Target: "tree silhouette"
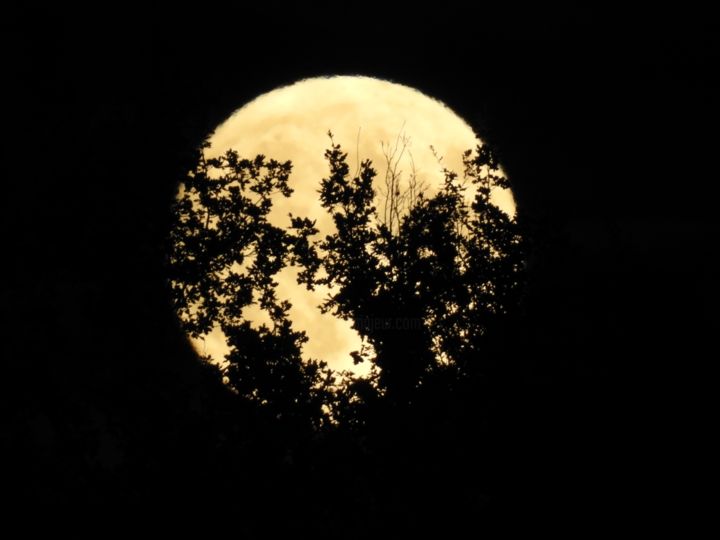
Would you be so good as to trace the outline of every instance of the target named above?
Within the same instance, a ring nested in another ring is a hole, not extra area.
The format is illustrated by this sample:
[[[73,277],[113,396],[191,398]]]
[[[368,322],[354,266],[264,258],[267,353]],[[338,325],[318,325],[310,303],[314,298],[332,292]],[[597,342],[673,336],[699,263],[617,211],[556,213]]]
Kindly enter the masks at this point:
[[[318,419],[321,415],[324,364],[301,361],[301,346],[307,339],[304,333],[293,330],[287,315],[290,303],[276,299],[274,277],[285,265],[303,263],[301,278],[315,267],[309,257],[308,236],[317,232],[310,220],[292,217],[287,231],[272,225],[267,220],[275,194],[287,197],[293,192],[287,183],[291,168],[291,162],[281,163],[258,154],[254,160],[242,159],[231,149],[218,158],[206,159],[203,151],[210,146],[206,142],[197,153],[197,165],[184,179],[181,192],[173,208],[177,225],[172,232],[169,262],[173,302],[185,330],[193,337],[199,337],[216,327],[221,328],[231,349],[224,372],[230,387],[240,395],[266,408],[277,418],[288,417]],[[243,308],[255,303],[268,314],[271,324],[254,328],[243,316]]]
[[[362,161],[358,176],[350,177],[346,154],[335,142],[326,153],[331,175],[322,181],[320,197],[323,206],[332,215],[337,231],[318,243],[321,265],[327,275],[315,281],[336,289],[321,308],[345,319],[352,320],[354,329],[367,340],[375,354],[370,360],[379,368],[378,385],[391,401],[409,403],[416,389],[440,371],[451,369],[461,375],[481,352],[483,336],[494,322],[508,314],[517,303],[521,292],[524,250],[518,223],[493,203],[491,197],[493,189],[510,187],[490,149],[485,144],[463,154],[464,178],[477,191],[472,204],[468,206],[464,192],[469,186],[458,180],[458,175],[446,168],[444,186],[433,198],[426,198],[422,190],[407,198],[407,192],[416,189],[412,179],[406,192],[402,191],[396,178],[385,182],[394,197],[385,200],[384,219],[378,219],[372,182],[376,174],[370,161]],[[407,214],[402,217],[398,209],[401,204],[406,204]]]
[[[484,338],[490,328],[516,307],[521,292],[524,246],[517,221],[492,203],[492,190],[510,187],[491,151],[485,144],[463,154],[463,178],[445,168],[443,186],[435,196],[427,197],[413,175],[407,188],[403,189],[393,160],[397,148],[388,154],[383,210],[377,211],[373,182],[377,173],[368,159],[361,163],[356,174],[351,176],[346,154],[331,136],[331,145],[325,154],[330,174],[320,182],[320,202],[333,219],[336,231],[320,239],[311,238],[318,232],[310,218],[291,216],[286,229],[271,225],[267,220],[275,196],[291,197],[288,179],[292,165],[259,156],[252,160],[241,159],[234,150],[209,160],[203,156],[207,143],[198,150],[197,165],[186,177],[174,208],[177,225],[171,236],[170,277],[174,303],[186,332],[196,338],[220,326],[231,349],[224,370],[230,388],[280,418],[306,419],[319,426],[328,410],[337,422],[362,422],[362,409],[381,402],[405,406],[413,403],[417,392],[440,378],[456,379],[480,367]],[[276,298],[274,276],[287,265],[299,266],[298,282],[311,289],[321,284],[331,291],[319,309],[351,322],[363,340],[362,350],[351,353],[355,362],[370,362],[373,368],[369,378],[346,376],[339,381],[322,361],[303,361],[300,354],[307,335],[293,329],[288,313],[290,302]],[[252,326],[243,316],[243,308],[256,304],[269,315],[271,325]],[[466,203],[466,189],[476,192],[471,204]]]

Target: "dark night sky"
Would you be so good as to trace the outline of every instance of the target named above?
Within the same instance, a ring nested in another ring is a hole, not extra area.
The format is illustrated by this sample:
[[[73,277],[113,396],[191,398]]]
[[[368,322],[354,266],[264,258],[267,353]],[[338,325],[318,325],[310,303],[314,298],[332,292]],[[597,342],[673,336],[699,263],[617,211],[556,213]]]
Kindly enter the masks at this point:
[[[537,227],[538,253],[533,263],[523,364],[507,391],[531,396],[558,431],[579,425],[589,441],[591,430],[604,430],[603,448],[611,454],[625,447],[631,456],[621,464],[638,473],[629,490],[669,481],[678,490],[680,476],[666,468],[661,482],[653,474],[658,463],[688,459],[673,451],[662,459],[655,454],[680,440],[693,441],[709,396],[708,362],[718,324],[717,213],[713,195],[719,106],[717,33],[698,16],[657,16],[619,22],[587,12],[527,14],[522,20],[490,13],[445,10],[383,16],[374,10],[354,14],[337,4],[312,19],[300,8],[276,7],[197,21],[189,9],[180,26],[159,14],[98,16],[92,24],[70,15],[33,14],[7,18],[2,24],[5,139],[2,208],[5,280],[3,284],[4,374],[0,384],[7,429],[2,442],[12,451],[21,434],[34,433],[19,453],[43,452],[43,424],[50,408],[70,417],[91,409],[128,423],[148,407],[157,423],[188,408],[212,381],[196,364],[173,319],[163,287],[162,244],[168,228],[168,206],[191,147],[230,112],[259,93],[300,78],[324,74],[360,74],[383,77],[415,87],[446,102],[496,146],[511,177],[522,217]],[[531,432],[541,420],[531,417],[525,427]]]

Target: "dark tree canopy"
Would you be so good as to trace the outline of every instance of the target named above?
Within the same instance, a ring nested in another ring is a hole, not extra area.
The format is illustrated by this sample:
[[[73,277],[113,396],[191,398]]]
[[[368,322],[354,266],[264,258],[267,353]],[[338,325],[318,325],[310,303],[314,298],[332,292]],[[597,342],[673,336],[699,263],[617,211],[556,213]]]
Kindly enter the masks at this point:
[[[463,154],[463,178],[446,169],[444,186],[431,198],[418,191],[403,199],[398,183],[391,183],[392,200],[384,215],[396,216],[394,224],[378,215],[373,181],[377,174],[369,160],[363,161],[356,176],[350,174],[346,153],[332,140],[325,154],[330,174],[320,182],[320,203],[333,218],[335,233],[317,239],[313,216],[290,216],[286,229],[274,226],[267,220],[275,196],[291,197],[288,179],[292,165],[258,156],[252,160],[242,159],[232,150],[215,159],[204,158],[206,144],[199,150],[195,169],[188,174],[174,208],[177,225],[171,236],[170,277],[175,305],[185,330],[196,338],[220,326],[231,348],[224,371],[231,389],[282,417],[310,418],[317,424],[325,411],[332,410],[335,419],[358,419],[349,411],[380,399],[397,404],[411,405],[415,392],[436,376],[460,377],[481,365],[483,340],[491,326],[511,312],[520,300],[524,259],[523,240],[516,220],[492,203],[491,190],[510,187],[494,156],[485,144]],[[276,298],[274,276],[288,264],[300,267],[298,281],[309,288],[325,284],[332,291],[320,308],[350,322],[363,339],[363,350],[352,353],[355,363],[369,361],[373,367],[370,380],[346,375],[339,381],[323,361],[303,361],[300,354],[307,335],[294,330],[288,316],[289,301]],[[254,303],[268,313],[272,325],[252,326],[242,315],[242,309]],[[476,197],[468,205],[465,190],[472,187]],[[404,213],[398,212],[401,199],[406,204]]]
[[[260,155],[251,160],[242,159],[232,149],[216,159],[205,159],[203,152],[207,144],[199,151],[196,168],[189,173],[183,183],[183,190],[174,207],[177,225],[172,232],[170,261],[173,301],[185,329],[192,337],[199,337],[217,326],[221,328],[231,349],[225,374],[231,389],[269,409],[277,416],[319,417],[322,400],[315,389],[323,364],[301,361],[301,346],[307,339],[304,333],[293,330],[287,314],[291,304],[276,297],[274,276],[287,265],[303,263],[310,269],[308,236],[316,232],[310,220],[292,217],[287,230],[272,226],[267,219],[274,195],[290,196],[292,192],[287,183],[291,168],[290,162],[280,163]],[[256,302],[269,316],[272,325],[255,328],[242,316],[242,309]]]

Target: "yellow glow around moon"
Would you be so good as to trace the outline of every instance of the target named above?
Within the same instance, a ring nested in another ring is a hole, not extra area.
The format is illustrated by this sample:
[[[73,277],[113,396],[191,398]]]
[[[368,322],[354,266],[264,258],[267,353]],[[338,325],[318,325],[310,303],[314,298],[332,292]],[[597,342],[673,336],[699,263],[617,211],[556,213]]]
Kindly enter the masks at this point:
[[[320,205],[318,194],[321,179],[329,175],[323,152],[329,147],[328,130],[333,132],[335,142],[341,144],[352,170],[362,159],[371,159],[377,172],[375,189],[383,189],[386,161],[382,144],[394,146],[399,135],[409,138],[409,144],[399,167],[405,180],[413,165],[418,179],[428,185],[427,194],[433,195],[443,183],[442,167],[446,167],[462,175],[462,153],[480,143],[469,125],[445,105],[409,87],[368,77],[342,76],[307,79],[262,95],[238,110],[215,131],[206,155],[211,158],[232,148],[248,159],[260,153],[280,161],[291,160],[294,168],[288,184],[295,190],[290,198],[278,197],[269,219],[275,226],[289,226],[288,213],[315,220],[320,233],[314,238],[321,238],[334,230],[331,218]],[[349,323],[320,312],[318,306],[328,294],[327,289],[307,290],[295,282],[296,268],[286,268],[276,276],[279,299],[288,299],[292,304],[290,315],[294,328],[305,331],[310,339],[303,347],[303,357],[324,360],[334,369],[366,373],[368,365],[353,366],[349,353],[360,348],[361,340]],[[222,331],[216,330],[203,339],[192,340],[198,351],[221,363],[228,350]],[[511,215],[515,209],[512,194],[504,189],[493,194],[496,204]],[[256,325],[270,320],[258,308],[250,307],[243,314]]]

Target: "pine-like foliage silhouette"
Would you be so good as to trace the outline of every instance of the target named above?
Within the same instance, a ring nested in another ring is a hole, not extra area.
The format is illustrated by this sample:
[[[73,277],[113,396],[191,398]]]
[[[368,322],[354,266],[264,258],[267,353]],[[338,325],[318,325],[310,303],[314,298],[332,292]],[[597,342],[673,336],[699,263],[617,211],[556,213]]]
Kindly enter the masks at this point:
[[[174,208],[177,225],[171,236],[170,275],[175,306],[186,331],[197,338],[218,325],[226,336],[231,350],[225,372],[231,389],[280,416],[306,418],[318,425],[323,411],[331,410],[336,421],[359,422],[362,408],[372,403],[412,404],[417,392],[439,378],[454,380],[481,367],[483,342],[489,329],[517,306],[522,288],[524,245],[517,221],[492,203],[492,190],[510,187],[491,151],[485,144],[463,154],[463,178],[446,169],[443,187],[431,198],[418,191],[408,200],[396,178],[390,184],[392,198],[389,221],[378,214],[373,183],[377,173],[368,159],[360,164],[357,176],[351,176],[346,154],[331,137],[331,146],[325,153],[330,175],[320,182],[320,202],[333,219],[337,231],[323,238],[313,239],[317,231],[311,218],[291,216],[286,230],[272,225],[267,220],[274,196],[292,196],[287,183],[292,165],[257,156],[254,160],[242,159],[232,150],[215,159],[206,159],[200,148],[196,167],[185,180]],[[287,265],[300,266],[298,281],[309,288],[324,284],[332,291],[320,309],[351,322],[364,341],[363,349],[352,353],[355,362],[372,362],[371,379],[345,377],[339,383],[323,362],[303,362],[300,354],[306,335],[293,329],[288,316],[289,302],[276,299],[274,276]],[[242,309],[255,302],[268,313],[273,325],[256,328],[242,318]],[[465,189],[476,193],[471,205],[466,202]],[[399,210],[400,201],[406,201],[402,216]]]

